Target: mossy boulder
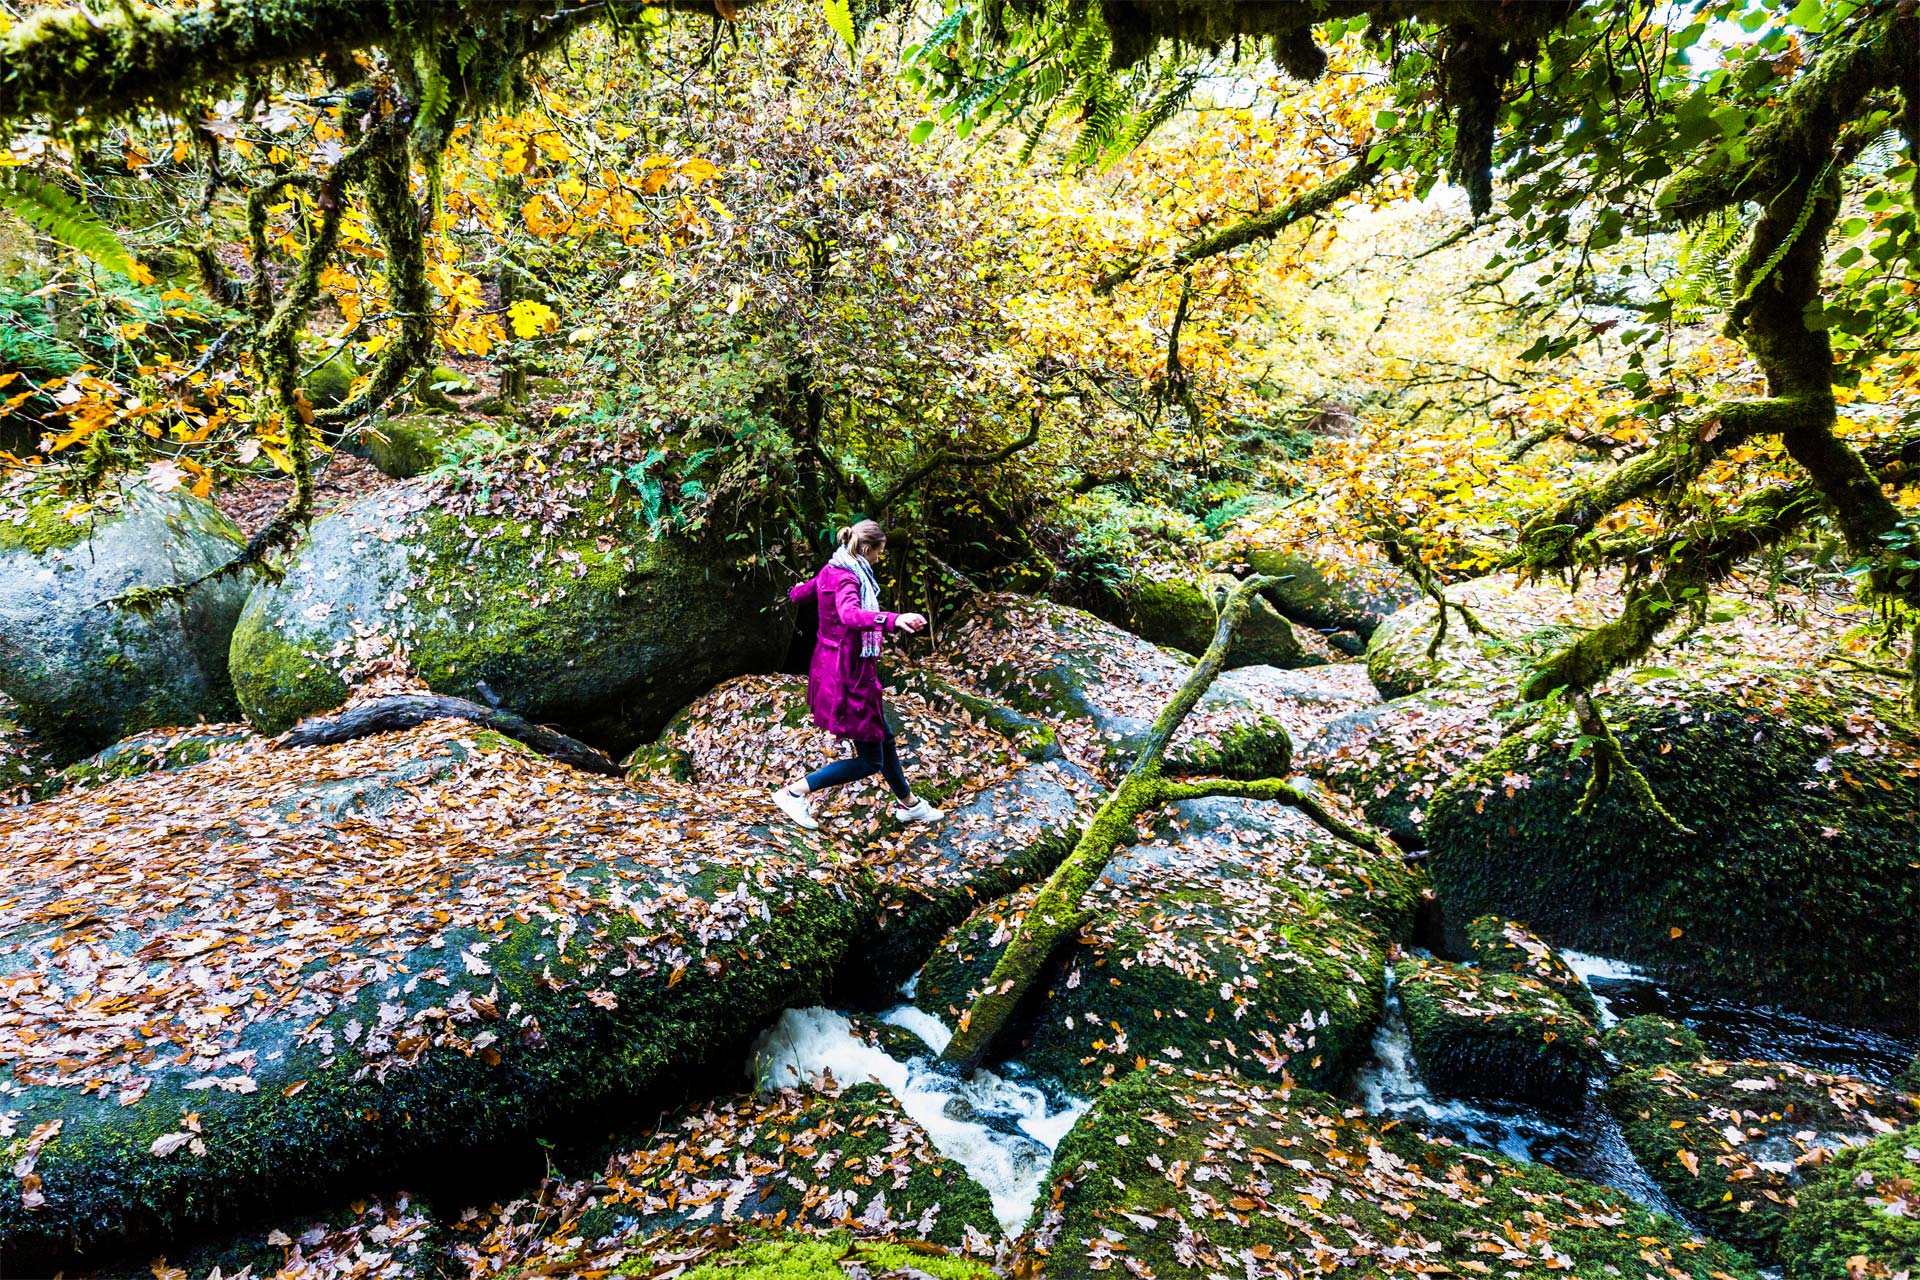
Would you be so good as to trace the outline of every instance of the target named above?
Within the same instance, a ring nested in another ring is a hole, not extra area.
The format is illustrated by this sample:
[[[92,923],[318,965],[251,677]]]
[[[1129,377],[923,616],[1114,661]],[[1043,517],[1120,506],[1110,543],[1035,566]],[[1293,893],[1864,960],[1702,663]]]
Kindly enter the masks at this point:
[[[1910,1094],[1920,1095],[1920,1055],[1913,1060],[1895,1081],[1896,1086]]]
[[[1577,594],[1554,582],[1526,583],[1507,573],[1447,585],[1443,590],[1448,600],[1468,608],[1488,633],[1475,634],[1455,611],[1449,610],[1446,636],[1436,653],[1428,654],[1438,627],[1438,610],[1430,599],[1418,596],[1387,617],[1371,635],[1365,654],[1370,673],[1383,695],[1393,700],[1437,686],[1471,684],[1504,690],[1522,670],[1609,618],[1618,603],[1596,592]]]
[[[643,1277],[662,1275],[678,1280],[872,1280],[877,1277],[911,1280],[995,1280],[1000,1274],[989,1261],[910,1237],[868,1237],[857,1228],[826,1231],[799,1226],[772,1227],[751,1224],[738,1228],[727,1226],[682,1229],[617,1245],[603,1255],[590,1255],[586,1243],[555,1259],[562,1274],[572,1272],[571,1259],[586,1257],[613,1275]]]
[[[152,1253],[92,1272],[93,1280],[154,1280],[162,1278],[201,1280],[211,1276],[380,1276],[385,1280],[436,1280],[446,1273],[448,1238],[444,1225],[426,1202],[406,1191],[357,1195],[326,1213],[308,1213],[270,1226],[255,1226],[210,1243],[168,1242]]]
[[[1752,1261],[1638,1205],[1621,1192],[1424,1135],[1404,1122],[1380,1123],[1327,1096],[1234,1076],[1157,1067],[1134,1073],[1109,1089],[1059,1146],[1052,1169],[1050,1202],[1028,1245],[1034,1272],[1055,1280],[1085,1280],[1112,1275],[1361,1275],[1446,1274],[1565,1274],[1587,1280],[1658,1276],[1663,1280],[1758,1280]]]
[[[1315,629],[1351,632],[1363,640],[1370,638],[1387,617],[1420,597],[1418,586],[1402,571],[1377,554],[1357,554],[1351,549],[1318,544],[1310,549],[1252,546],[1236,557],[1252,572],[1281,579],[1265,593],[1278,611],[1287,618]]]
[[[968,685],[1020,712],[1055,724],[1064,750],[1077,762],[1110,777],[1125,769],[1158,712],[1183,683],[1192,665],[1143,640],[1081,611],[1047,601],[1012,595],[983,596],[945,636],[932,668],[959,684]],[[1272,700],[1261,692],[1256,667],[1222,674],[1176,734],[1167,756],[1169,771],[1259,777],[1285,775],[1291,766],[1291,740]]]
[[[0,695],[0,806],[23,801],[36,795],[56,777],[68,756],[19,718],[16,707],[4,695]]]
[[[1704,1042],[1690,1027],[1658,1015],[1644,1014],[1623,1020],[1608,1030],[1603,1037],[1603,1048],[1625,1068],[1631,1069],[1700,1062],[1711,1057]]]
[[[1376,704],[1359,706],[1331,720],[1299,742],[1298,767],[1359,804],[1370,823],[1385,831],[1406,849],[1425,849],[1428,808],[1439,788],[1484,757],[1500,742],[1503,726],[1494,700],[1470,691],[1444,688]]]
[[[440,461],[447,442],[459,430],[459,420],[444,413],[421,412],[386,419],[367,432],[366,438],[370,459],[380,472],[394,479],[409,479],[430,470]]]
[[[0,690],[43,738],[60,744],[70,760],[144,729],[199,720],[233,720],[236,709],[225,656],[248,586],[237,577],[204,582],[179,603],[165,605],[150,617],[101,603],[133,588],[166,586],[200,577],[228,562],[245,544],[240,531],[210,504],[181,491],[160,494],[143,484],[130,484],[112,510],[103,504],[75,521],[65,518],[68,502],[56,499],[10,513],[0,511]]]
[[[184,768],[241,745],[263,741],[249,726],[237,723],[151,730],[130,736],[66,768],[43,783],[38,792],[43,796],[91,788],[116,780]]]
[[[1562,1111],[1578,1111],[1584,1103],[1589,1081],[1603,1073],[1600,1044],[1592,1028],[1552,986],[1514,972],[1488,972],[1437,961],[1407,960],[1395,967],[1396,983],[1420,1077],[1438,1093],[1533,1104]]]
[[[350,396],[354,382],[360,377],[362,372],[355,359],[353,346],[342,345],[333,355],[313,369],[304,380],[303,389],[310,405],[315,409],[331,409],[345,403]]]
[[[786,624],[778,613],[762,612],[771,590],[733,575],[723,554],[671,536],[650,537],[644,519],[605,505],[605,482],[557,463],[538,493],[499,489],[483,495],[420,477],[370,494],[318,520],[291,558],[282,581],[255,589],[233,637],[230,670],[247,719],[269,733],[341,704],[347,689],[342,675],[372,636],[383,636],[408,653],[413,670],[437,691],[483,700],[489,691],[504,708],[621,753],[657,729],[688,700],[726,677],[774,665],[785,645]]]
[[[1866,1145],[1842,1151],[1810,1177],[1797,1194],[1797,1206],[1790,1215],[1778,1246],[1787,1280],[1821,1280],[1841,1276],[1889,1276],[1920,1273],[1920,1126],[1881,1135]]]
[[[1895,709],[1867,697],[1839,698],[1819,673],[1737,665],[1643,681],[1636,695],[1613,698],[1606,707],[1620,744],[1685,832],[1665,821],[1618,782],[1585,815],[1578,811],[1593,767],[1571,724],[1547,725],[1511,738],[1436,795],[1427,826],[1431,876],[1450,922],[1492,913],[1523,920],[1554,943],[1632,961],[1664,980],[1780,1005],[1816,1016],[1911,1033],[1919,1025],[1912,992],[1920,988],[1920,877],[1913,868],[1920,841],[1920,753],[1897,726]]]
[[[1172,647],[1198,658],[1210,645],[1218,622],[1214,600],[1230,590],[1235,580],[1225,574],[1183,574],[1175,567],[1156,567],[1134,573],[1118,584],[1100,586],[1088,593],[1090,612],[1154,644]],[[1227,668],[1262,664],[1284,669],[1320,665],[1325,659],[1303,646],[1290,623],[1265,599],[1256,597],[1228,652]]]
[[[1381,1015],[1387,948],[1410,933],[1419,880],[1395,858],[1380,859],[1332,838],[1290,809],[1218,798],[1177,805],[1150,839],[1116,854],[1084,901],[1097,914],[1038,980],[997,1050],[1081,1091],[1111,1082],[1144,1060],[1239,1070],[1252,1075],[1334,1084],[1364,1049]],[[914,1000],[952,1025],[985,981],[1030,893],[984,907],[943,942],[920,974]]]
[[[1785,1062],[1703,1062],[1665,1065],[1626,1072],[1611,1083],[1605,1097],[1637,1161],[1674,1200],[1716,1234],[1769,1262],[1779,1260],[1781,1239],[1807,1177],[1845,1147],[1862,1144],[1920,1118],[1912,1099],[1853,1078],[1816,1072]]]
[[[784,1007],[817,1002],[876,909],[865,880],[831,846],[685,787],[656,783],[646,791],[564,767],[461,721],[335,745],[216,755],[201,764],[0,811],[0,866],[11,895],[0,921],[0,970],[12,991],[37,993],[0,1027],[0,1059],[13,1087],[0,1188],[0,1242],[11,1272],[46,1273],[159,1240],[182,1240],[297,1204],[353,1194],[411,1159],[510,1138],[634,1092],[680,1089],[719,1062],[737,1062],[747,1040]]]
[[[1490,915],[1471,920],[1464,931],[1471,958],[1486,972],[1516,974],[1541,982],[1563,998],[1581,1017],[1596,1022],[1601,1014],[1593,995],[1579,976],[1555,950],[1524,924]]]
[[[524,1202],[506,1207],[489,1243],[513,1255],[517,1265],[538,1265],[583,1245],[597,1253],[631,1249],[664,1229],[701,1225],[825,1228],[856,1222],[863,1236],[897,1235],[953,1248],[983,1244],[1000,1234],[989,1194],[956,1162],[942,1153],[888,1092],[871,1082],[837,1082],[827,1078],[796,1087],[726,1098],[696,1107],[613,1154],[599,1177],[545,1192],[544,1201],[562,1206],[561,1218],[535,1240],[522,1243],[514,1227],[522,1214],[538,1213],[541,1207]]]

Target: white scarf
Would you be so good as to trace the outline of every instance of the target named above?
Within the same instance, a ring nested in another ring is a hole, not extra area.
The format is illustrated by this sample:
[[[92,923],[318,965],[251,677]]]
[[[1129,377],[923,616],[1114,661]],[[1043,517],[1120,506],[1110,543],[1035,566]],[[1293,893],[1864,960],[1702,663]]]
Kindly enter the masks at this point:
[[[860,606],[862,610],[875,613],[880,612],[879,587],[871,565],[864,557],[856,555],[846,547],[839,547],[830,559],[830,564],[854,573],[860,584]],[[861,657],[866,658],[877,658],[881,650],[881,634],[879,630],[861,630]]]

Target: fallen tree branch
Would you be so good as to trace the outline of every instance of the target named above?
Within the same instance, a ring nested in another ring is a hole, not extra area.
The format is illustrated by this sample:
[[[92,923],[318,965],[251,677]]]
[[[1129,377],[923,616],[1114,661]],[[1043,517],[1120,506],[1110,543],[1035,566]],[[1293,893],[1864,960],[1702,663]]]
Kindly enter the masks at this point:
[[[462,719],[504,735],[559,763],[606,776],[624,776],[620,766],[603,753],[571,737],[533,723],[514,713],[496,710],[462,698],[436,694],[404,694],[375,698],[330,714],[306,719],[274,740],[278,748],[337,744],[372,735],[409,729],[436,719]]]

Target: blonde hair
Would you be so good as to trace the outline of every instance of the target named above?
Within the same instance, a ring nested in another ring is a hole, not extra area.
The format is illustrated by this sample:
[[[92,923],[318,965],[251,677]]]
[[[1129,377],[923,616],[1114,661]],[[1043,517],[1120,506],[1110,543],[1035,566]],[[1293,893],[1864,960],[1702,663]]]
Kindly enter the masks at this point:
[[[838,545],[857,555],[864,554],[868,549],[884,544],[887,538],[884,528],[875,520],[865,519],[839,530],[836,535]]]

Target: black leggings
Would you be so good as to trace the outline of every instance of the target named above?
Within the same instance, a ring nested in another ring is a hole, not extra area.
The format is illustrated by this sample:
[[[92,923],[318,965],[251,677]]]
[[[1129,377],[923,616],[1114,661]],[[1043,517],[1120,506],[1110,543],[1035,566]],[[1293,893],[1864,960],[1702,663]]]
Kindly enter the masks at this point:
[[[893,733],[889,729],[882,742],[855,742],[856,756],[836,761],[809,773],[805,780],[809,792],[860,780],[880,772],[897,798],[904,802],[912,793],[902,770]]]

